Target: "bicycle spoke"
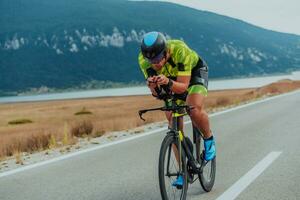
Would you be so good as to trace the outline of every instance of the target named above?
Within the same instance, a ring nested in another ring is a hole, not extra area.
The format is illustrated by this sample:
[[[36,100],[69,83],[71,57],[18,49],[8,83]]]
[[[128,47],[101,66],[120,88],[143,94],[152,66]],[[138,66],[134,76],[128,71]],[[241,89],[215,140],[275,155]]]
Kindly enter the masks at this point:
[[[204,175],[207,182],[210,182],[211,178],[211,162],[209,162],[204,166],[203,171],[203,175]]]

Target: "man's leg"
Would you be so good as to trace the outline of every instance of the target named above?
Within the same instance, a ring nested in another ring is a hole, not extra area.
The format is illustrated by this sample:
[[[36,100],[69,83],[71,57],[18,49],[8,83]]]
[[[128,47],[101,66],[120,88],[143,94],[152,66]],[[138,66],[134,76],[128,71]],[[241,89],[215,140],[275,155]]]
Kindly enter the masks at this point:
[[[205,97],[203,94],[197,93],[192,93],[194,94],[189,94],[187,98],[187,104],[194,107],[190,112],[190,116],[192,120],[193,124],[197,128],[203,133],[204,137],[205,156],[205,160],[212,160],[215,156],[216,152],[215,151],[215,144],[212,132],[211,133],[208,115],[205,110],[204,107],[204,103]]]
[[[204,134],[205,139],[210,138],[212,135],[210,128],[209,120],[208,115],[205,110],[204,108],[204,104],[205,96],[201,94],[195,94],[197,93],[188,95],[187,100],[187,104],[194,107],[195,108],[190,111],[190,116],[194,125]]]

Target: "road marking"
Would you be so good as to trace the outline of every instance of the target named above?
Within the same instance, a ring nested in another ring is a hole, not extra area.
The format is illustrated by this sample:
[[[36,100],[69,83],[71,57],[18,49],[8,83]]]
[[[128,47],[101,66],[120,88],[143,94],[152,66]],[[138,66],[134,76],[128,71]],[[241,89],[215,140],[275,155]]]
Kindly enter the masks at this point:
[[[3,177],[15,174],[16,173],[31,169],[42,166],[52,163],[70,158],[76,156],[89,152],[97,150],[111,146],[143,137],[158,133],[162,131],[166,131],[167,130],[166,126],[165,128],[160,128],[146,133],[117,141],[116,141],[109,143],[83,150],[72,153],[48,160],[26,166],[0,173],[0,178]],[[298,93],[300,93],[300,90],[299,90],[288,93],[271,97],[253,102],[242,105],[222,111],[214,113],[209,115],[209,117],[212,117],[224,114],[233,111],[264,102],[283,97],[291,95]],[[191,123],[190,119],[189,121],[183,123],[187,124]]]
[[[241,178],[233,185],[220,196],[216,199],[219,200],[232,200],[234,199],[245,189],[269,166],[279,157],[282,152],[271,152],[262,160],[247,173]]]

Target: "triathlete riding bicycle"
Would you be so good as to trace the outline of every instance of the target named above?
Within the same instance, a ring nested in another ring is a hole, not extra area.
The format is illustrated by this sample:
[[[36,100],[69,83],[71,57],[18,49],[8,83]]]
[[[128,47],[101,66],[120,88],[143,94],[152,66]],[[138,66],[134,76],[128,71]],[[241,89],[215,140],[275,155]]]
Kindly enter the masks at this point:
[[[167,40],[162,33],[156,32],[150,32],[144,35],[141,45],[141,51],[138,58],[140,67],[147,81],[147,84],[151,91],[153,96],[159,97],[158,88],[163,85],[168,87],[172,91],[180,96],[183,102],[185,102],[189,105],[195,107],[189,112],[193,125],[198,128],[199,128],[204,135],[205,160],[209,161],[213,159],[216,155],[214,138],[210,128],[208,115],[204,108],[204,100],[208,93],[208,68],[206,64],[197,53],[188,47],[183,41],[177,40]],[[180,175],[173,184],[175,186],[183,184],[183,179]],[[170,125],[172,117],[170,112],[165,113]],[[183,132],[183,120],[181,117],[180,124],[180,128]]]

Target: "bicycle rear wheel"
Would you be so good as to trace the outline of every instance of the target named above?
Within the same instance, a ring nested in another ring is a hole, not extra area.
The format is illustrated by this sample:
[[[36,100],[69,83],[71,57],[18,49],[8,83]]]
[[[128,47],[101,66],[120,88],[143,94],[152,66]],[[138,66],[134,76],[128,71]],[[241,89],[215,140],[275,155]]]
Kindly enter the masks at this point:
[[[179,171],[179,165],[175,153],[178,146],[178,142],[176,138],[172,135],[168,134],[164,139],[161,146],[159,158],[159,182],[161,195],[163,200],[167,200],[172,199],[177,200],[185,200],[186,198],[188,185],[187,180],[187,171],[185,158],[183,149],[182,154],[181,171]],[[184,182],[182,188],[177,188],[171,185],[174,182],[180,173],[183,177]],[[175,147],[175,151],[174,150]]]
[[[201,154],[200,156],[202,169],[200,174],[199,175],[199,180],[202,187],[204,191],[209,192],[212,190],[215,181],[216,169],[216,157],[210,161],[208,162],[204,160],[204,143],[200,148],[202,153]],[[201,143],[201,137],[200,139],[200,145]],[[203,142],[203,139],[202,140]]]

